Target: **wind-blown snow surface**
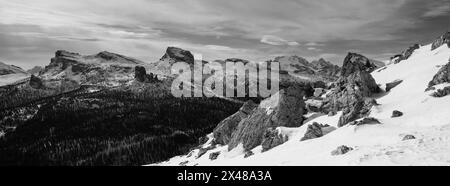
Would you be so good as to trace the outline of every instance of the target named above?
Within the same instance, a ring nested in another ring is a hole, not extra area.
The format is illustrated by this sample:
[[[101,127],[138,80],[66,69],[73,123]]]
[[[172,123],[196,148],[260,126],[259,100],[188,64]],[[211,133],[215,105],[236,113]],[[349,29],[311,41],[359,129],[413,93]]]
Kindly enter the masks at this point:
[[[323,116],[316,118],[299,128],[279,128],[283,133],[289,136],[289,141],[265,153],[261,153],[261,147],[254,148],[255,155],[245,159],[242,148],[238,148],[228,153],[226,145],[212,150],[196,160],[196,152],[192,155],[176,157],[158,165],[178,165],[183,162],[187,165],[202,165],[244,166],[249,165],[258,166],[262,165],[275,166],[318,165],[450,165],[450,96],[439,98],[434,98],[429,95],[433,92],[424,92],[428,85],[441,66],[449,62],[450,54],[450,49],[445,45],[431,52],[431,44],[417,49],[410,58],[397,64],[389,64],[386,69],[372,73],[378,84],[383,85],[400,79],[404,82],[386,94],[377,95],[377,100],[380,105],[372,109],[371,116],[378,119],[383,123],[379,125],[370,125],[357,127],[353,126],[346,126],[338,129],[321,138],[300,142],[306,131],[308,124],[315,122],[332,125],[336,127],[341,113],[333,117]],[[341,145],[345,145],[355,149],[344,155],[332,157],[331,152]],[[394,110],[402,111],[405,116],[397,118],[390,118]],[[209,160],[209,153],[221,152],[217,160]],[[408,134],[414,135],[417,139],[413,140],[403,141],[403,137]]]

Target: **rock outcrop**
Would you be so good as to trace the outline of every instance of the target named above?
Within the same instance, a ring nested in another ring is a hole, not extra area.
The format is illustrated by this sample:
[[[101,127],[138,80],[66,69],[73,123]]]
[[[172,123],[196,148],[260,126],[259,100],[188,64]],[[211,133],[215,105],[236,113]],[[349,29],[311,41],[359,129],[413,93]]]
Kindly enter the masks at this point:
[[[31,77],[29,81],[29,85],[33,88],[36,89],[40,89],[44,87],[42,80],[34,75],[31,75]]]
[[[450,95],[450,86],[446,87],[442,89],[439,89],[437,90],[433,93],[430,95],[433,97],[439,98],[444,97],[448,95]]]
[[[193,65],[195,61],[193,54],[189,51],[181,49],[182,48],[172,47],[168,47],[165,54],[160,60],[161,61],[169,61],[169,63],[174,64],[172,63],[182,62],[189,63],[187,64]]]
[[[445,44],[447,44],[450,48],[450,30],[448,30],[445,34],[441,36],[432,43],[432,50],[434,50]]]
[[[367,115],[370,113],[370,109],[377,104],[375,100],[367,98],[374,94],[381,92],[381,90],[370,73],[375,70],[375,66],[370,63],[369,59],[359,54],[350,53],[345,59],[340,78],[337,82],[334,83],[334,90],[324,101],[324,105],[321,112],[325,113],[336,112],[342,109],[343,113],[340,119],[339,124],[340,127]]]
[[[306,112],[304,99],[303,101],[304,93],[301,86],[292,86],[282,90],[277,94],[268,99],[263,101],[258,108],[257,108],[246,118],[241,121],[232,135],[229,145],[229,150],[232,150],[240,144],[242,144],[245,150],[250,150],[262,144],[264,135],[269,128],[284,127],[298,127],[302,125],[305,118],[303,116]]]
[[[417,138],[413,135],[405,135],[402,140],[403,141],[413,140]]]
[[[448,63],[442,67],[429,83],[428,87],[429,86],[430,87],[444,83],[450,83],[450,60],[449,63]]]
[[[246,102],[238,112],[227,118],[218,124],[218,125],[214,130],[213,132],[215,143],[222,145],[225,145],[229,143],[232,136],[232,134],[236,129],[238,125],[242,120],[246,118],[251,114],[252,114],[253,110],[259,106],[252,101],[248,101],[250,102]]]
[[[344,58],[344,63],[342,68],[341,71],[341,77],[347,77],[356,72],[366,72],[370,73],[377,69],[377,66],[370,61],[369,59],[362,55],[355,53],[349,53],[345,59]]]
[[[397,64],[404,60],[410,59],[409,58],[414,52],[416,50],[420,48],[420,45],[418,44],[414,44],[414,45],[410,47],[406,50],[402,52],[402,54],[397,55],[391,58],[391,61],[395,64]]]
[[[220,153],[221,152],[213,152],[215,153],[211,153],[209,157],[210,160],[215,160],[219,157]]]
[[[353,148],[345,146],[341,146],[339,147],[331,153],[333,156],[337,156],[346,154],[351,151],[354,150]]]
[[[378,119],[370,117],[369,118],[365,118],[361,120],[357,121],[354,121],[350,123],[348,124],[354,126],[373,125],[377,125],[382,123],[378,120]]]
[[[390,92],[391,90],[399,85],[404,81],[402,80],[396,80],[390,83],[387,83],[386,86],[386,92]]]
[[[310,140],[313,139],[322,137],[330,132],[335,130],[335,128],[328,125],[325,125],[314,122],[313,124],[308,126],[307,130],[304,136],[301,140],[302,141]]]
[[[157,77],[153,73],[147,74],[146,69],[144,67],[140,66],[136,66],[135,69],[135,79],[139,82],[148,83],[152,83],[157,82],[159,81]]]
[[[396,110],[394,111],[393,112],[391,117],[394,118],[400,117],[403,116],[403,112]]]
[[[265,152],[284,143],[288,141],[288,137],[280,133],[280,131],[274,128],[268,128],[265,133],[263,137],[262,144],[262,152]]]

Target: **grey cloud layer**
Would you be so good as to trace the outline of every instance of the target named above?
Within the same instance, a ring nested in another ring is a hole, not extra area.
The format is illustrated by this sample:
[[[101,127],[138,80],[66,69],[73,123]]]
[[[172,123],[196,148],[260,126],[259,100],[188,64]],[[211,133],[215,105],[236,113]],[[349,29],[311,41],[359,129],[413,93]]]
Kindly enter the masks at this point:
[[[311,58],[326,57],[338,63],[348,50],[357,49],[369,56],[386,58],[388,53],[397,52],[411,43],[429,41],[433,35],[446,30],[449,25],[443,22],[449,18],[450,0],[347,0],[243,0],[239,1],[207,0],[135,0],[131,1],[115,0],[102,1],[98,0],[35,0],[31,1],[19,0],[0,0],[0,60],[16,63],[29,67],[35,65],[43,65],[48,63],[48,58],[54,50],[61,49],[75,50],[77,52],[93,53],[103,50],[107,50],[133,56],[146,61],[157,60],[167,46],[179,46],[201,54],[208,60],[233,57],[239,57],[252,60],[267,59],[274,55],[296,54]],[[20,52],[25,52],[32,57],[22,57]]]

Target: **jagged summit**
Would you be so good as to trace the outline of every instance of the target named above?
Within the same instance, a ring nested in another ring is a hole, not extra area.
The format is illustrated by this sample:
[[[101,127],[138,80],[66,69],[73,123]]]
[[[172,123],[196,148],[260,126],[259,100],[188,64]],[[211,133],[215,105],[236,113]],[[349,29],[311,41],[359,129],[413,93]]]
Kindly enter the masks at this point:
[[[364,71],[370,73],[374,71],[377,67],[376,65],[371,62],[368,58],[360,54],[350,52],[346,57],[343,64],[341,74],[342,77],[346,77],[353,73],[357,71]]]

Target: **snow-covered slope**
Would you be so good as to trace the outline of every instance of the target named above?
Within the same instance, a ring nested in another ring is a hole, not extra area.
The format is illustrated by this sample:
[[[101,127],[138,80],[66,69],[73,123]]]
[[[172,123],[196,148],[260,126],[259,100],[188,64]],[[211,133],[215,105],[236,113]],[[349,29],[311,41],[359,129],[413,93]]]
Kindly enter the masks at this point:
[[[450,96],[439,98],[430,97],[431,91],[425,91],[433,77],[443,65],[449,63],[450,53],[448,46],[444,45],[432,51],[430,44],[416,49],[410,58],[397,64],[391,64],[382,69],[371,73],[377,82],[384,88],[386,84],[398,80],[404,81],[389,92],[376,95],[375,97],[379,105],[372,108],[370,116],[378,119],[383,124],[356,126],[349,125],[339,128],[337,126],[341,112],[334,116],[324,115],[311,120],[299,128],[278,128],[279,133],[288,136],[289,141],[262,154],[260,146],[252,150],[253,155],[244,159],[245,153],[243,148],[236,148],[229,152],[227,146],[219,146],[206,152],[203,156],[197,159],[198,149],[185,156],[177,157],[157,165],[211,165],[238,166],[253,165],[257,166],[266,165],[362,165],[450,165]],[[322,137],[306,141],[300,141],[305,134],[308,126],[314,122],[331,125],[338,129]],[[346,154],[338,156],[334,156],[330,153],[343,145],[350,147],[354,149]],[[393,110],[398,110],[404,113],[403,117],[391,118]],[[220,152],[216,160],[210,160],[210,154]],[[413,135],[417,139],[409,140],[403,140],[406,135]],[[212,134],[210,138],[204,147],[212,141]],[[438,87],[449,86],[447,85],[438,85]]]

